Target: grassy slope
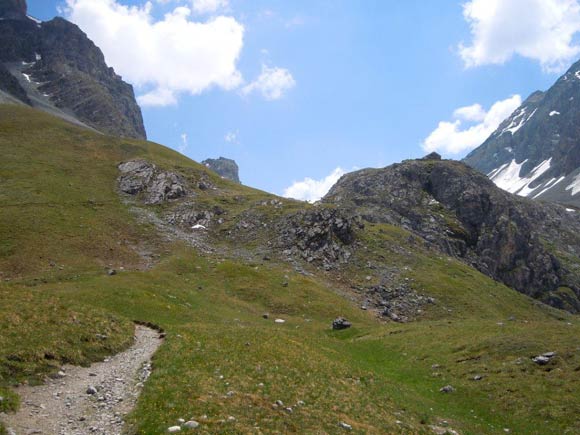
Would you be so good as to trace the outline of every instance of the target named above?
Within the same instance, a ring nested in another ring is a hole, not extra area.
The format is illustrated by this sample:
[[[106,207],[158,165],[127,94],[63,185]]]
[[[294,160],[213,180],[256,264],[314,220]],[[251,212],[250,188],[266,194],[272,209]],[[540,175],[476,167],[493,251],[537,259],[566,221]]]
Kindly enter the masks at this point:
[[[332,291],[327,283],[331,277],[306,277],[294,273],[289,266],[269,262],[245,264],[216,257],[201,257],[185,246],[160,241],[149,226],[137,224],[114,191],[117,162],[139,155],[166,166],[176,165],[200,171],[205,169],[172,151],[151,143],[116,139],[86,132],[29,109],[0,106],[0,269],[6,281],[0,284],[0,395],[6,398],[0,405],[4,410],[18,405],[6,386],[26,380],[34,383],[66,361],[82,365],[128,346],[132,320],[152,321],[166,329],[169,337],[154,359],[155,370],[131,419],[136,433],[158,434],[181,418],[209,416],[203,423],[201,433],[336,433],[339,420],[352,424],[356,433],[431,433],[426,427],[443,419],[463,434],[496,434],[507,428],[518,434],[579,434],[580,394],[580,345],[578,319],[541,306],[457,262],[412,247],[406,255],[392,248],[405,245],[409,234],[389,226],[370,225],[359,235],[369,250],[356,259],[361,264],[382,255],[387,263],[406,268],[414,288],[439,300],[420,321],[409,324],[381,324]],[[134,248],[144,236],[150,241],[148,248],[160,253],[160,263],[150,270],[139,270],[142,262]],[[251,202],[268,195],[231,184],[214,177],[226,197],[242,196]],[[331,332],[328,325],[337,314],[347,316],[355,325],[350,331]],[[532,364],[529,356],[555,350],[559,355],[547,369]],[[306,403],[291,414],[271,408],[276,399],[293,406],[299,399]],[[124,266],[127,271],[111,277],[102,273],[104,265]],[[347,272],[352,280],[367,273],[355,267]],[[448,383],[457,389],[446,396],[437,390]],[[470,381],[474,374],[486,375],[481,382]],[[288,320],[282,325],[272,323],[277,316]],[[270,320],[261,319],[262,312],[270,312]],[[231,414],[237,421],[221,423]],[[96,338],[96,333],[108,335],[106,340]],[[288,275],[289,287],[281,286]]]

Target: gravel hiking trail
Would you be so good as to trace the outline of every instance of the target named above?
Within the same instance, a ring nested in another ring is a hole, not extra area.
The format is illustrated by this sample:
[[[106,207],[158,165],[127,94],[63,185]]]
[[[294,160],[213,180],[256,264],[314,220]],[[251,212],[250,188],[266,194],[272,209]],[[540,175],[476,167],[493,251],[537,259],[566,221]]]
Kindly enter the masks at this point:
[[[36,434],[59,435],[73,435],[96,434],[118,435],[123,432],[124,418],[134,407],[143,385],[151,372],[151,358],[162,342],[159,331],[137,324],[135,331],[135,343],[127,350],[94,364],[87,368],[75,366],[64,366],[55,379],[48,379],[44,385],[36,386],[21,386],[14,390],[21,396],[21,407],[17,413],[0,416],[10,435],[29,435]]]

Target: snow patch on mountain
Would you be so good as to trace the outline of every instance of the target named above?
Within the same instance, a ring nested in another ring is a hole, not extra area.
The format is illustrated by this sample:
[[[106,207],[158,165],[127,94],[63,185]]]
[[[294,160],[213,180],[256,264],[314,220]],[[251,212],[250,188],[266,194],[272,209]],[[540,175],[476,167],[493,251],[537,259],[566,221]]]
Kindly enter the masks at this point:
[[[557,179],[555,178],[550,179],[547,183],[545,183],[541,186],[542,190],[538,193],[533,196],[533,200],[539,197],[557,185],[567,177],[563,176]]]
[[[551,117],[555,116],[556,115],[560,115],[560,112],[553,110],[555,111],[551,111],[549,115]]]
[[[525,107],[512,117],[510,124],[501,131],[500,136],[508,132],[514,135],[518,131],[533,117],[537,110],[536,108],[529,116],[526,116],[526,112],[527,108]]]
[[[518,164],[514,158],[509,164],[508,162],[488,174],[488,177],[499,187],[511,193],[517,194],[521,196],[529,196],[543,186],[537,186],[530,189],[530,184],[541,176],[550,169],[552,157],[542,162],[531,171],[527,177],[521,177],[520,174],[522,167],[528,160],[527,159]]]
[[[580,174],[576,176],[574,180],[570,185],[566,187],[566,190],[571,190],[571,195],[573,196],[579,193],[580,193]]]

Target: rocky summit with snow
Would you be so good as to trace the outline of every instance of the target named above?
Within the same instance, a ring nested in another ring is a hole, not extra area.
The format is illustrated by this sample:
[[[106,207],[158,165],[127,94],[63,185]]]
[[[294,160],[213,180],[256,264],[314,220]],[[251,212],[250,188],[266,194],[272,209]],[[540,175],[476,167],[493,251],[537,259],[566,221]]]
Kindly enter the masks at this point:
[[[25,104],[45,111],[78,125],[91,128],[106,134],[143,139],[147,138],[141,112],[137,104],[132,86],[126,83],[106,63],[102,52],[79,27],[59,17],[44,23],[27,14],[26,0],[0,0],[0,103]]]
[[[576,62],[547,92],[538,91],[529,96],[523,103],[483,144],[468,155],[463,161],[485,174],[504,190],[521,196],[548,201],[552,201],[575,207],[580,207],[580,62]]]

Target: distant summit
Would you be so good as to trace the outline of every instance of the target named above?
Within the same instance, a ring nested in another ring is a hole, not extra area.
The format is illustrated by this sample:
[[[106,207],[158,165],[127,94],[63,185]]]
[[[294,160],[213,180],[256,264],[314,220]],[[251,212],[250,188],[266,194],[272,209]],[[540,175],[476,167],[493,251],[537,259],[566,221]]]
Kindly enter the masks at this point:
[[[146,135],[140,108],[137,104],[132,86],[126,83],[106,63],[102,52],[77,26],[59,17],[44,23],[27,15],[26,0],[0,0],[0,103],[26,104],[58,116],[70,122],[92,128],[106,134],[118,136],[145,139]]]
[[[0,18],[7,19],[23,19],[27,17],[27,7],[26,0],[0,0]]]
[[[512,193],[529,198],[552,201],[578,207],[580,204],[580,62],[576,62],[547,92],[535,91],[523,103],[483,144],[468,155],[463,161],[485,174],[500,187]]]
[[[222,157],[217,158],[219,159],[206,159],[201,163],[222,177],[241,184],[239,177],[239,168],[237,164],[234,160]]]

